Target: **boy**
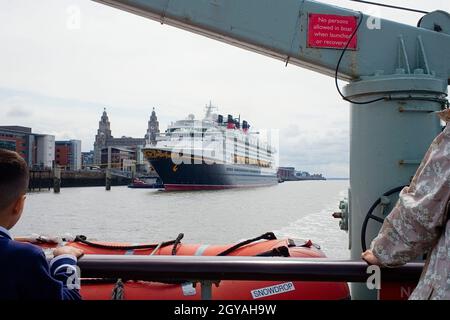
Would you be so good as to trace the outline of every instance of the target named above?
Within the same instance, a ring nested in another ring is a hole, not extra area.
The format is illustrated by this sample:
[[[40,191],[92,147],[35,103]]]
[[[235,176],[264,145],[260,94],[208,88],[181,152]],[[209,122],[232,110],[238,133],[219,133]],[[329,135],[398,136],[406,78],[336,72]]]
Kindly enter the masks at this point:
[[[48,265],[43,251],[38,247],[31,244],[14,241],[9,231],[19,220],[23,211],[26,193],[28,186],[29,175],[26,163],[16,152],[0,149],[0,300],[11,299],[30,299],[77,300],[81,299],[78,288],[78,275],[76,267],[77,258],[82,256],[83,252],[79,249],[68,247],[61,247],[54,250],[54,258]]]

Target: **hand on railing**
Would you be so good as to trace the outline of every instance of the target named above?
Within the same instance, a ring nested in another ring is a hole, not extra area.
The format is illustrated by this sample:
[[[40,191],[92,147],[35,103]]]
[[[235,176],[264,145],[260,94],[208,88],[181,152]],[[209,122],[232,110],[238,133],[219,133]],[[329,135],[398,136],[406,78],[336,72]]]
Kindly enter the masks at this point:
[[[365,261],[370,265],[381,265],[381,263],[378,259],[373,253],[371,249],[367,250],[361,254],[361,258]]]

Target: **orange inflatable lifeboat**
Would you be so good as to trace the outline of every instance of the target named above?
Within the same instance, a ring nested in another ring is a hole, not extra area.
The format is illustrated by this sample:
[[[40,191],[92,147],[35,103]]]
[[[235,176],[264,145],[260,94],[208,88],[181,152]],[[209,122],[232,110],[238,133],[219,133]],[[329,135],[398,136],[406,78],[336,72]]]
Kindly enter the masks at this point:
[[[232,245],[217,245],[181,244],[182,234],[176,239],[158,244],[144,244],[134,245],[125,243],[92,242],[83,236],[77,236],[73,239],[62,244],[82,249],[85,254],[130,255],[174,255],[197,256],[268,256],[281,257],[326,258],[318,246],[310,241],[303,241],[288,239],[277,239],[271,231],[261,236]],[[351,298],[347,283],[325,282],[279,281],[221,281],[218,287],[212,286],[212,299],[218,300],[342,300]],[[123,282],[119,279],[81,279],[81,294],[85,300],[107,300],[114,299],[137,300],[201,300],[201,286],[195,286],[189,282],[181,282],[163,283],[139,281],[127,281]],[[52,249],[61,244],[42,237],[38,237],[32,240],[21,237],[22,241],[28,241],[40,246],[44,249]]]

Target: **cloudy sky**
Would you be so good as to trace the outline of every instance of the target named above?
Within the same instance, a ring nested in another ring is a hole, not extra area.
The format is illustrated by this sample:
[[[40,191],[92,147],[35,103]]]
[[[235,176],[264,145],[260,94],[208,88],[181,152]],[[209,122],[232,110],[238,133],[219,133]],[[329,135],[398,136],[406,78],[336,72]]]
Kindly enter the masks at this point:
[[[211,100],[223,114],[239,114],[256,128],[272,128],[280,130],[280,165],[289,165],[312,172],[321,172],[330,177],[347,177],[349,169],[349,105],[339,98],[334,87],[333,79],[275,60],[161,24],[87,0],[0,0],[0,125],[20,125],[32,127],[35,132],[54,134],[57,139],[81,139],[83,151],[91,150],[102,111],[106,107],[111,121],[113,136],[144,137],[151,109],[155,106],[163,131],[171,121],[183,118],[191,112],[201,117],[205,105]],[[325,2],[380,15],[385,18],[415,25],[422,15],[358,4],[345,0],[323,0]],[[450,11],[449,0],[393,0],[383,2],[427,10],[442,9]],[[80,12],[79,29],[71,18],[76,11]]]

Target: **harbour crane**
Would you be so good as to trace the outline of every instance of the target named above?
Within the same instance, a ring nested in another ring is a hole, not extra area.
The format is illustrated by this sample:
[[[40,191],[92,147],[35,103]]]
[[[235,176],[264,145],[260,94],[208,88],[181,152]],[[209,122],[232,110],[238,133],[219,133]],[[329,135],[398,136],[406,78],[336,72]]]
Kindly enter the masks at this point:
[[[384,215],[395,201],[387,197],[409,183],[431,142],[442,128],[437,116],[432,113],[448,106],[447,95],[450,78],[450,13],[440,10],[425,14],[418,22],[416,27],[370,16],[363,13],[311,0],[93,0],[101,3],[214,39],[321,73],[334,79],[339,95],[351,104],[350,125],[350,185],[348,199],[341,202],[340,207],[341,228],[349,231],[349,245],[352,259],[359,259],[365,242],[374,238],[382,224],[367,221],[369,216],[381,223],[383,217],[377,217],[369,210],[375,201],[383,195]],[[352,296],[358,298],[376,298],[376,292],[367,290],[366,285],[354,284],[352,288]],[[342,91],[338,85],[338,79],[348,81]],[[300,91],[307,85],[298,83]]]

